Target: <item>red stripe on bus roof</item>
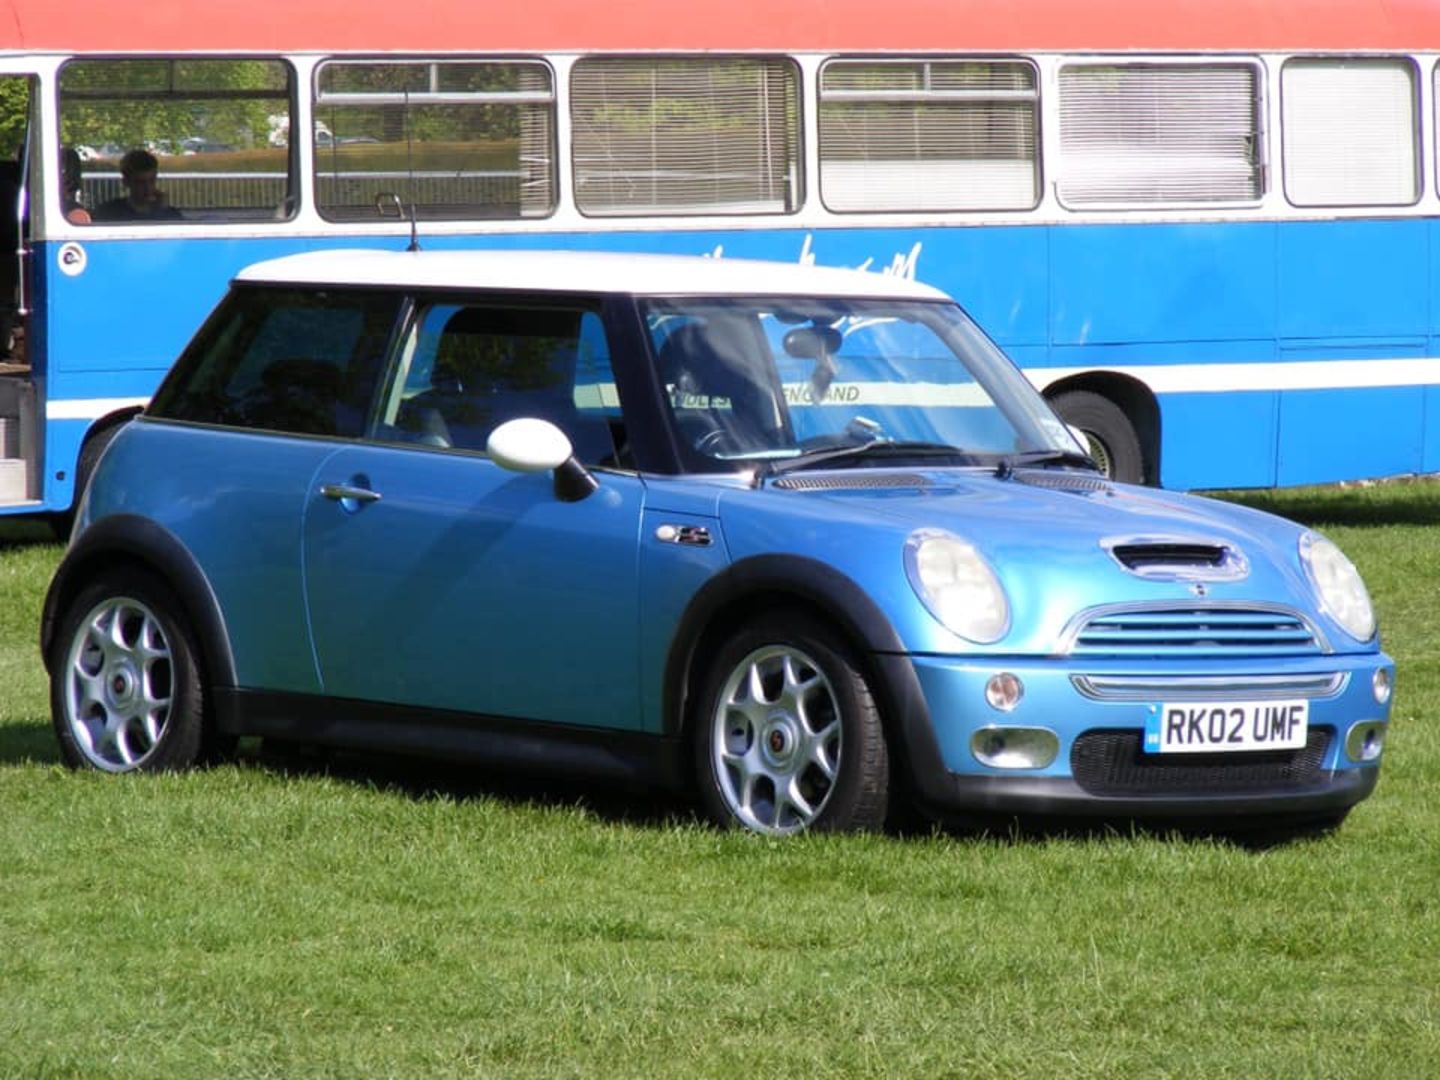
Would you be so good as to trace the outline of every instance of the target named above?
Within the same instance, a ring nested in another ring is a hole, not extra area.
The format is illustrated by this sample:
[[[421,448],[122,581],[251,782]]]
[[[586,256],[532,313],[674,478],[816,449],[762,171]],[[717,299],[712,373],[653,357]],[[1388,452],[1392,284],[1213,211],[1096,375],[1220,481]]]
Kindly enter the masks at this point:
[[[376,3],[359,0],[146,0],[134,4],[116,0],[0,0],[0,50],[155,52],[206,51],[542,51],[641,50],[940,51],[944,52],[1130,50],[1427,50],[1440,48],[1440,0],[819,0],[624,0],[606,7],[589,0],[524,0],[515,4],[467,0],[416,0]]]

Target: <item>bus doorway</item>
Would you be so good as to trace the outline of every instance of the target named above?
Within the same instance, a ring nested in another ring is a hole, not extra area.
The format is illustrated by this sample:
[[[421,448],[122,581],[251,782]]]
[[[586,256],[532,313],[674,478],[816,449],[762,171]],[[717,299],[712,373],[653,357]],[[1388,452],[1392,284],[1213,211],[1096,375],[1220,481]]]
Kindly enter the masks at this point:
[[[28,329],[32,291],[29,258],[29,181],[35,137],[35,77],[29,73],[0,70],[0,506],[20,504],[36,500],[38,422]]]

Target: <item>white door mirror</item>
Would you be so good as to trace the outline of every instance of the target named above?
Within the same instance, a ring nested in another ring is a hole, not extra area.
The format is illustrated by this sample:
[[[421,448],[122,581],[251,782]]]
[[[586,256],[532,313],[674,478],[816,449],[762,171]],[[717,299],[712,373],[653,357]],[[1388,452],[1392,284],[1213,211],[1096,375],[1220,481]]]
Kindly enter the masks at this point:
[[[531,473],[556,469],[570,459],[573,449],[567,436],[554,423],[534,418],[519,418],[505,422],[493,430],[487,441],[487,454],[499,465],[512,471]]]

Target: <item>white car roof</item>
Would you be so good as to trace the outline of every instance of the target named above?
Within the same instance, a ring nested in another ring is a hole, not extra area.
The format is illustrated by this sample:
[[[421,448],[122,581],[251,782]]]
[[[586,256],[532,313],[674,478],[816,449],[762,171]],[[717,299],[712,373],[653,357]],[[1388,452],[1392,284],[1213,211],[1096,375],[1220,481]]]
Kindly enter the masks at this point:
[[[260,262],[241,270],[236,281],[314,285],[416,288],[497,288],[538,291],[655,295],[828,296],[934,300],[948,298],[938,290],[903,277],[863,271],[741,259],[589,252],[477,250],[408,252],[354,249],[317,251]]]

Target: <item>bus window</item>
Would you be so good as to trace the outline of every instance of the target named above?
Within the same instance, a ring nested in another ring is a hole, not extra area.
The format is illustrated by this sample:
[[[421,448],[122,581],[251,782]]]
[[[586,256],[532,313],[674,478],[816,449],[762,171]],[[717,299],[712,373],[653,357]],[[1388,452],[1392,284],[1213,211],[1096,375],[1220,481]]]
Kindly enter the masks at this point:
[[[1411,205],[1420,198],[1420,169],[1417,78],[1414,63],[1406,58],[1328,58],[1290,59],[1282,67],[1281,86],[1285,196],[1296,206]]]
[[[291,216],[295,207],[295,187],[291,156],[279,132],[287,128],[293,95],[291,67],[282,61],[252,59],[160,58],[69,61],[60,73],[60,140],[80,156],[82,203],[94,222],[163,223],[267,220]],[[127,152],[132,154],[127,169],[152,173],[150,185],[143,190],[121,171]]]
[[[1248,62],[1192,64],[1132,63],[1070,64],[1060,71],[1060,133],[1062,158],[1057,189],[1061,202],[1070,207],[1174,206],[1255,201],[1262,195],[1263,155],[1258,66]]]
[[[417,61],[328,61],[319,67],[316,80],[315,177],[317,205],[323,216],[336,221],[377,217],[377,200],[393,194],[421,220],[541,217],[552,213],[556,202],[553,74],[540,62]]]
[[[820,72],[819,122],[820,192],[827,208],[837,212],[1032,209],[1040,199],[1036,68],[1028,62],[980,60],[903,60],[865,59],[830,61]]]
[[[700,58],[593,57],[579,60],[572,71],[571,108],[576,202],[580,212],[593,216],[790,213],[799,208],[801,150],[797,71],[786,59],[717,56]]]

